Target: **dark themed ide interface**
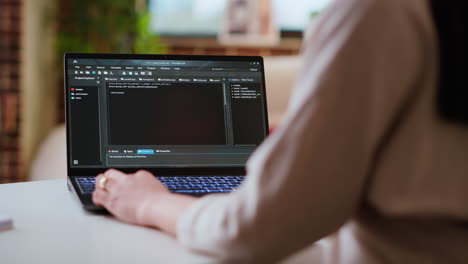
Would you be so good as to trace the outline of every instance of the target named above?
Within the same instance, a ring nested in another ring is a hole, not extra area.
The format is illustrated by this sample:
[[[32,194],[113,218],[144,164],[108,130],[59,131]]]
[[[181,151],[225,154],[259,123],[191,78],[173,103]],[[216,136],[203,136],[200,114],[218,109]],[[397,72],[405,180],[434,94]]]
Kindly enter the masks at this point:
[[[71,168],[146,167],[166,168],[177,167],[243,167],[250,155],[267,134],[262,63],[257,61],[155,60],[67,58],[66,63],[67,80],[66,85],[66,98],[68,107],[69,145],[69,160]]]

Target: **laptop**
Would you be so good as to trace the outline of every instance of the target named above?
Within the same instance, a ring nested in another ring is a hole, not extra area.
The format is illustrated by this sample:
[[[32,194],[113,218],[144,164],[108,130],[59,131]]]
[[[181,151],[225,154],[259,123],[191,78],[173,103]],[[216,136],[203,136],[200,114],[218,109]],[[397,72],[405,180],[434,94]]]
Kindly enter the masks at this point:
[[[242,182],[246,172],[245,166],[249,157],[268,134],[268,123],[263,58],[255,56],[221,56],[98,54],[68,53],[64,57],[68,185],[70,191],[74,192],[87,211],[105,211],[102,207],[94,205],[91,197],[95,184],[95,176],[111,168],[130,173],[143,169],[152,172],[171,192],[199,196],[207,194],[234,191]]]

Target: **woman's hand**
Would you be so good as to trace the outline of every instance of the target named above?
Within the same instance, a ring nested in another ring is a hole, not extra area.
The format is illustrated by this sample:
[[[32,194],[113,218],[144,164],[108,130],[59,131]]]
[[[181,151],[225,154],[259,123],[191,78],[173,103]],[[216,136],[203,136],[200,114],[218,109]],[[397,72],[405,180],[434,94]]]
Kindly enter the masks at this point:
[[[185,195],[174,194],[168,191],[164,185],[157,180],[155,176],[149,172],[141,170],[133,174],[128,174],[115,170],[111,169],[102,174],[98,175],[96,179],[96,188],[92,195],[93,201],[96,205],[100,205],[104,207],[119,220],[132,224],[150,226],[159,228],[173,235],[176,235],[176,227],[177,221],[183,213],[196,199]],[[104,177],[108,178],[105,184],[105,189],[99,187],[99,182]]]
[[[145,211],[149,209],[149,205],[154,202],[160,197],[164,195],[170,195],[169,191],[156,179],[154,175],[149,172],[141,170],[133,174],[128,174],[115,170],[111,169],[102,174],[98,175],[96,179],[96,188],[93,194],[93,201],[96,205],[100,205],[104,207],[117,218],[122,221],[133,224],[142,225],[149,225],[145,220]],[[104,190],[99,187],[99,182],[104,175],[107,179]]]

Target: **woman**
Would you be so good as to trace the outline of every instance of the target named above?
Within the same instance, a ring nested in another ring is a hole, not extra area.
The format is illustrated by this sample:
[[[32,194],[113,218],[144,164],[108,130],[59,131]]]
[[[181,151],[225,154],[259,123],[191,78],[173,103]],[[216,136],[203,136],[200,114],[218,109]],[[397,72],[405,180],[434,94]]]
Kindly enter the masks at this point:
[[[459,22],[462,12],[455,13],[460,17],[447,16],[446,11],[457,12],[456,5],[465,5],[463,1],[425,0],[336,0],[304,42],[304,65],[284,123],[259,148],[249,161],[247,181],[235,192],[227,195],[210,195],[199,199],[170,193],[150,173],[142,171],[129,175],[111,169],[96,180],[107,184],[102,188],[97,188],[93,195],[94,202],[104,206],[119,219],[134,224],[153,226],[175,236],[185,247],[226,260],[257,263],[277,261],[325,237],[320,259],[310,259],[315,263],[464,263],[468,258],[468,208],[466,189],[468,185],[466,154],[468,150],[467,110],[462,106],[468,97],[460,88],[464,84],[458,72],[447,70],[461,53],[451,52],[454,44],[452,25],[443,22]],[[441,34],[437,34],[432,10],[433,5]]]

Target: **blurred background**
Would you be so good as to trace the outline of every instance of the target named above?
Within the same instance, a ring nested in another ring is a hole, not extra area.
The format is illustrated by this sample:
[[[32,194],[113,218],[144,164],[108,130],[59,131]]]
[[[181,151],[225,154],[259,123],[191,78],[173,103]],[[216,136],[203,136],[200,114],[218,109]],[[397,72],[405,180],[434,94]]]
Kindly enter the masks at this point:
[[[65,178],[66,172],[62,56],[66,52],[141,53],[164,54],[236,55],[259,55],[265,57],[266,81],[269,117],[272,128],[278,124],[285,112],[296,74],[301,62],[300,51],[304,31],[333,0],[117,0],[0,0],[0,183],[59,178]],[[255,20],[269,26],[266,31],[249,33],[247,37],[232,35],[232,22],[228,17],[234,17],[248,26]],[[248,16],[232,16],[233,8],[240,6],[257,11],[244,10]],[[261,34],[269,34],[268,39]]]

